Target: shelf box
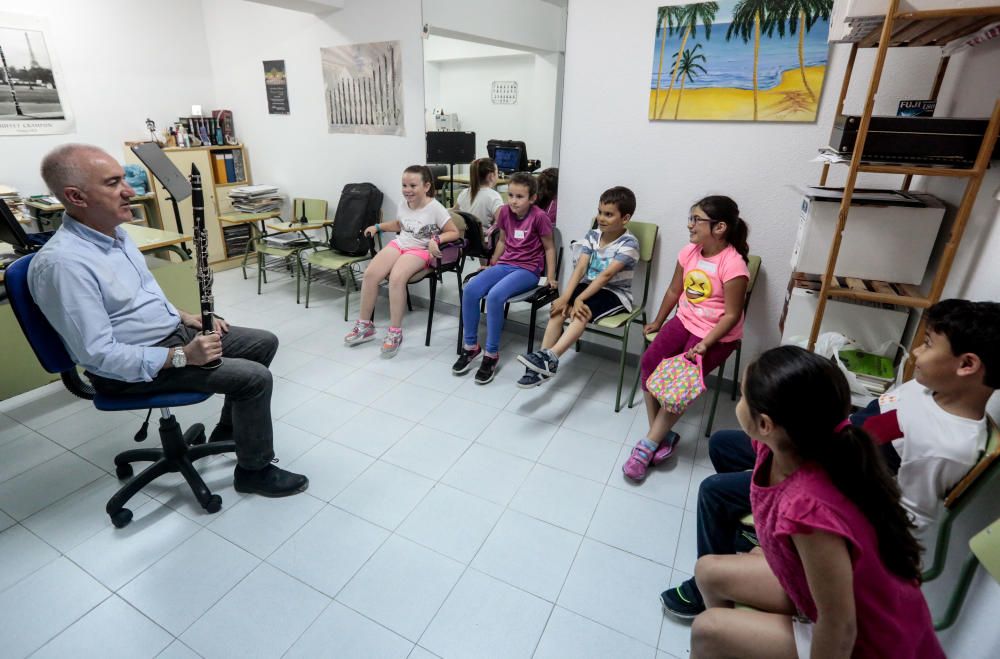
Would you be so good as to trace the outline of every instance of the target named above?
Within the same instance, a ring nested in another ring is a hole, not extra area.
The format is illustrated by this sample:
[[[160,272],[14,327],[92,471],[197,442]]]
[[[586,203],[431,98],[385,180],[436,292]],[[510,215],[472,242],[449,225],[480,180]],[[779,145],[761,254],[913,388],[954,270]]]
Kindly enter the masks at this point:
[[[846,224],[834,274],[839,276],[919,285],[923,280],[944,215],[945,206],[939,199],[924,193],[899,193],[883,190],[862,191],[856,189]],[[803,196],[797,236],[791,259],[792,270],[803,272],[824,272],[837,224],[842,191],[812,188]]]

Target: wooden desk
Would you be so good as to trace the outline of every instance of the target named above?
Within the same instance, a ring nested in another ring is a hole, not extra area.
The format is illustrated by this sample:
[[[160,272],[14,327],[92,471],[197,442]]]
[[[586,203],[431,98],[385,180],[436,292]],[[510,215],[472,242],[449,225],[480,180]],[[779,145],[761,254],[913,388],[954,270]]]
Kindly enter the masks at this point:
[[[191,258],[184,250],[179,247],[182,243],[193,241],[193,236],[154,228],[126,223],[121,226],[134,241],[141,252],[150,252],[160,250],[169,250],[179,254],[182,260],[187,260]]]
[[[260,222],[281,217],[281,212],[277,210],[259,213],[231,212],[219,214],[218,218],[221,223],[229,225],[239,225]]]
[[[25,201],[25,205],[35,218],[39,231],[59,228],[55,226],[43,226],[44,220],[49,220],[48,224],[51,224],[51,219],[64,211],[64,206],[59,203],[49,203],[42,200],[29,198]],[[130,204],[142,206],[146,224],[151,228],[162,228],[162,220],[159,213],[156,197],[151,192],[143,195],[136,195],[130,199]]]
[[[265,226],[275,233],[302,232],[309,230],[315,230],[324,229],[334,223],[330,220],[325,220],[322,222],[310,222],[306,223],[296,222],[292,222],[270,223]]]
[[[471,185],[471,181],[469,175],[455,175],[452,177],[445,175],[438,177],[438,181],[443,184],[448,184],[452,182],[462,185]],[[497,181],[497,186],[504,185],[508,185],[511,179],[504,177],[499,177]]]

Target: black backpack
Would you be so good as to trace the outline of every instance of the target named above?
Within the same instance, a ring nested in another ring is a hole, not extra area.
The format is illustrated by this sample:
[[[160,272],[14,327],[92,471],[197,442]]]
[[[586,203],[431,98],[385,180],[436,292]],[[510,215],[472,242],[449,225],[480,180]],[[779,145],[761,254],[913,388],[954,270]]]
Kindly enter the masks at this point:
[[[344,254],[354,256],[361,256],[369,252],[370,242],[363,234],[364,229],[373,225],[378,221],[384,194],[372,183],[352,183],[344,186],[340,196],[332,228],[331,247],[335,250]]]

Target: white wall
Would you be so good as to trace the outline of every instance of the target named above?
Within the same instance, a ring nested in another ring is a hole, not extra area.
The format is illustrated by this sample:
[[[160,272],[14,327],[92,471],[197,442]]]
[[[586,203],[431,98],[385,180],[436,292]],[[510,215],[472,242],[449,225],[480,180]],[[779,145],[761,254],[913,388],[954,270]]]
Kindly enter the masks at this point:
[[[419,3],[394,0],[348,0],[339,12],[323,17],[234,0],[203,0],[210,63],[216,72],[215,89],[220,104],[233,111],[237,135],[247,144],[255,182],[276,184],[286,195],[329,199],[332,213],[344,183],[372,181],[384,192],[387,217],[392,217],[400,195],[400,175],[404,167],[424,160],[423,77]],[[334,134],[327,132],[320,47],[395,40],[401,41],[405,136]],[[288,84],[290,115],[268,115],[265,95],[262,60],[285,59]]]
[[[157,3],[105,0],[86,2],[75,0],[4,0],[0,11],[41,17],[48,20],[47,43],[63,71],[61,97],[67,100],[75,120],[74,132],[60,135],[0,137],[0,182],[15,186],[23,195],[47,193],[37,169],[44,154],[55,146],[69,141],[97,144],[118,158],[123,158],[124,141],[148,139],[144,123],[149,116],[162,128],[182,116],[189,116],[191,104],[199,104],[209,111],[215,107],[216,97],[200,0],[175,0],[169,8]]]
[[[503,2],[491,2],[463,0],[423,0],[423,20],[433,34],[458,38],[476,37],[472,40],[503,46],[553,52],[564,51],[566,30],[565,23],[566,9],[541,0],[507,0]]]

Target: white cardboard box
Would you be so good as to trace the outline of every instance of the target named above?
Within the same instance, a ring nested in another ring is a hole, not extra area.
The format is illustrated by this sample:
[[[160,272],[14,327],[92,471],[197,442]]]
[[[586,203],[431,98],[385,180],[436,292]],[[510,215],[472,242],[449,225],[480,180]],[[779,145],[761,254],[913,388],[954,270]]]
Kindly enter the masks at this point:
[[[923,279],[945,211],[945,206],[938,198],[922,193],[905,193],[922,204],[918,207],[893,205],[890,197],[902,198],[901,194],[888,191],[873,191],[869,194],[859,190],[854,193],[854,202],[867,199],[876,203],[853,203],[848,216],[834,275],[920,285]],[[825,270],[838,218],[841,194],[831,190],[812,189],[803,197],[797,236],[791,259],[792,270],[807,273],[822,274]]]

